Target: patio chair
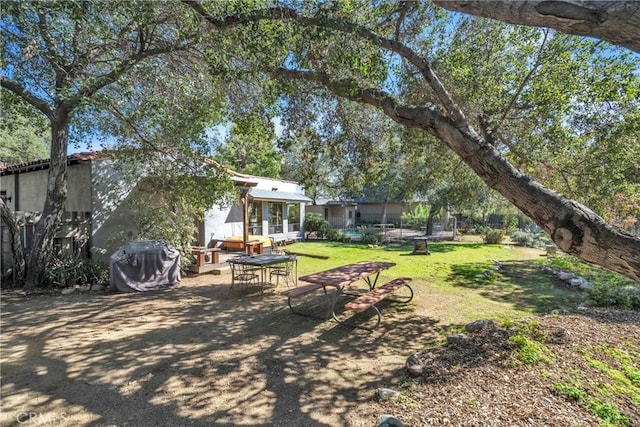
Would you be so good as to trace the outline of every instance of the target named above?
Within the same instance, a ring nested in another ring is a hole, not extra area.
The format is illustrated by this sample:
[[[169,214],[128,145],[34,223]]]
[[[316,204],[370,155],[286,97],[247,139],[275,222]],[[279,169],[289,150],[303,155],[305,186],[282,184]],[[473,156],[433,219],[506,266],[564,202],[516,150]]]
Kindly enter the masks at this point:
[[[291,283],[295,287],[296,282],[295,273],[295,268],[296,256],[289,256],[286,262],[271,268],[269,281],[273,284],[273,276],[276,276],[276,281],[275,286],[278,287],[280,278],[282,278],[288,289]]]
[[[228,262],[230,266],[232,275],[232,283],[229,292],[233,290],[234,286],[239,285],[242,292],[242,288],[255,284],[258,285],[260,280],[260,276],[256,268],[238,262],[238,258],[233,259],[229,259]]]
[[[277,243],[273,237],[269,237],[271,244],[271,253],[274,254],[283,255],[286,253],[281,249],[279,248]]]

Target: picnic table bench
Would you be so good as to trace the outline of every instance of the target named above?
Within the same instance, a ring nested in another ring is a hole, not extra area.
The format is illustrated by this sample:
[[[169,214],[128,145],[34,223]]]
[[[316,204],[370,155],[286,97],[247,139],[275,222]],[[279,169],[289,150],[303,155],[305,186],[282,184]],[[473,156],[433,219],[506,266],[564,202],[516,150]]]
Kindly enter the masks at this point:
[[[380,262],[361,262],[340,267],[302,277],[298,280],[310,282],[309,284],[304,285],[281,292],[283,296],[287,297],[288,306],[293,313],[305,316],[324,319],[331,317],[341,324],[364,329],[371,330],[379,325],[382,317],[379,310],[375,305],[402,287],[406,287],[409,295],[396,300],[406,303],[413,299],[413,291],[408,284],[412,278],[398,278],[376,288],[377,279],[381,271],[395,265],[394,263]],[[345,311],[351,311],[359,313],[371,308],[376,313],[377,319],[376,324],[372,327],[356,324],[339,319],[334,309],[339,296],[352,295],[344,292],[345,287],[360,279],[364,279],[369,288],[368,292],[358,294],[355,299],[345,305]],[[313,293],[321,289],[326,299],[327,310],[325,316],[321,317],[298,309],[292,304],[292,300]],[[335,288],[335,292],[328,292],[326,288]]]
[[[346,321],[338,319],[334,311],[333,318],[340,323],[369,330],[376,328],[381,322],[382,316],[376,304],[392,294],[402,287],[406,287],[409,292],[409,295],[398,300],[398,302],[407,303],[413,299],[413,291],[408,283],[413,279],[406,277],[402,277],[393,280],[377,288],[372,289],[366,293],[359,296],[345,305],[345,309],[359,313],[363,312],[369,309],[373,309],[377,317],[376,324],[372,327],[356,324],[352,324]]]

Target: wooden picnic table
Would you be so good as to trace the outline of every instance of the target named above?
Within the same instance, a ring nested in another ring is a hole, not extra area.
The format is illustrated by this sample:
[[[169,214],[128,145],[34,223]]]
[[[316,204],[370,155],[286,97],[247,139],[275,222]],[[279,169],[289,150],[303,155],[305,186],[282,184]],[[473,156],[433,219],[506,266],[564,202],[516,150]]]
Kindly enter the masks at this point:
[[[380,272],[397,265],[391,262],[368,261],[358,262],[359,263],[350,264],[319,272],[300,277],[299,280],[309,284],[286,290],[281,294],[288,298],[288,305],[292,312],[302,315],[312,317],[319,317],[294,309],[290,300],[322,289],[326,298],[327,311],[325,317],[320,317],[325,319],[331,316],[338,320],[335,314],[335,305],[340,295],[344,293],[344,289],[348,286],[362,279],[367,284],[370,292],[375,288]],[[327,288],[333,288],[335,292],[327,292]]]
[[[397,265],[391,262],[363,261],[338,267],[328,270],[310,274],[299,278],[302,281],[320,285],[333,287],[341,290],[346,286],[356,282],[361,279],[365,280],[370,290],[375,287],[380,272]]]

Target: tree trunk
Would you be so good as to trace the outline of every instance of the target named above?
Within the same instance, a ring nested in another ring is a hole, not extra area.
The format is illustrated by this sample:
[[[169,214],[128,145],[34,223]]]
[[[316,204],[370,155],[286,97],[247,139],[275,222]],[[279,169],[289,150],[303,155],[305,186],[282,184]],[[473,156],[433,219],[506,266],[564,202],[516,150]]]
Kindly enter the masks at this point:
[[[34,238],[27,260],[27,266],[25,282],[25,288],[33,288],[42,283],[43,277],[52,255],[54,238],[60,224],[65,207],[67,195],[67,151],[69,132],[69,124],[70,118],[66,112],[56,112],[55,117],[51,122],[51,155],[48,173],[47,192],[44,207],[40,218],[35,227]]]
[[[25,272],[25,262],[22,243],[20,236],[20,230],[16,221],[13,213],[0,197],[0,219],[7,225],[9,232],[9,237],[13,260],[13,279],[14,285],[19,286],[23,284]]]
[[[440,210],[441,209],[439,205],[432,205],[430,208],[429,213],[427,219],[425,235],[429,236],[433,235],[433,225],[434,219],[437,214]]]
[[[389,192],[388,190],[385,196],[383,203],[381,218],[380,222],[382,223],[380,224],[386,224],[387,222],[387,216],[389,197]]]
[[[561,250],[585,260],[623,274],[640,282],[640,239],[623,230],[611,226],[587,207],[577,202],[566,198],[548,189],[513,167],[506,159],[502,158],[495,148],[481,139],[476,135],[465,132],[455,127],[448,121],[442,120],[426,123],[424,116],[416,119],[421,125],[442,140],[468,164],[485,183],[499,192],[546,231]]]
[[[433,0],[434,3],[446,9],[499,20],[513,24],[554,28],[568,34],[601,38],[606,41],[635,51],[640,53],[640,1],[589,1],[581,0],[559,1],[531,0],[525,1],[447,0]]]

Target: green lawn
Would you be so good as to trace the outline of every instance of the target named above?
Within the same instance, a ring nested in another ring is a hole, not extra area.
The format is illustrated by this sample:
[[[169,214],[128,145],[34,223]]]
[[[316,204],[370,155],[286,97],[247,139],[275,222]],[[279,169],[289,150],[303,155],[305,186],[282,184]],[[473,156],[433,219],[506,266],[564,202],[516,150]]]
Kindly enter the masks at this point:
[[[536,313],[547,313],[555,309],[573,309],[586,297],[582,293],[557,286],[550,277],[542,272],[536,263],[541,257],[542,252],[534,249],[501,245],[488,245],[479,243],[447,242],[428,244],[432,255],[412,255],[413,245],[369,247],[364,244],[348,244],[335,242],[313,241],[294,244],[286,247],[287,251],[329,258],[323,259],[303,255],[299,262],[299,276],[350,263],[366,260],[390,261],[398,265],[382,273],[380,280],[387,281],[395,277],[406,276],[413,278],[412,286],[416,293],[413,307],[417,314],[433,317],[446,324],[461,324],[481,318],[491,318],[499,321],[505,318],[517,318]],[[502,266],[495,272],[496,260]],[[494,274],[486,274],[488,270]]]

